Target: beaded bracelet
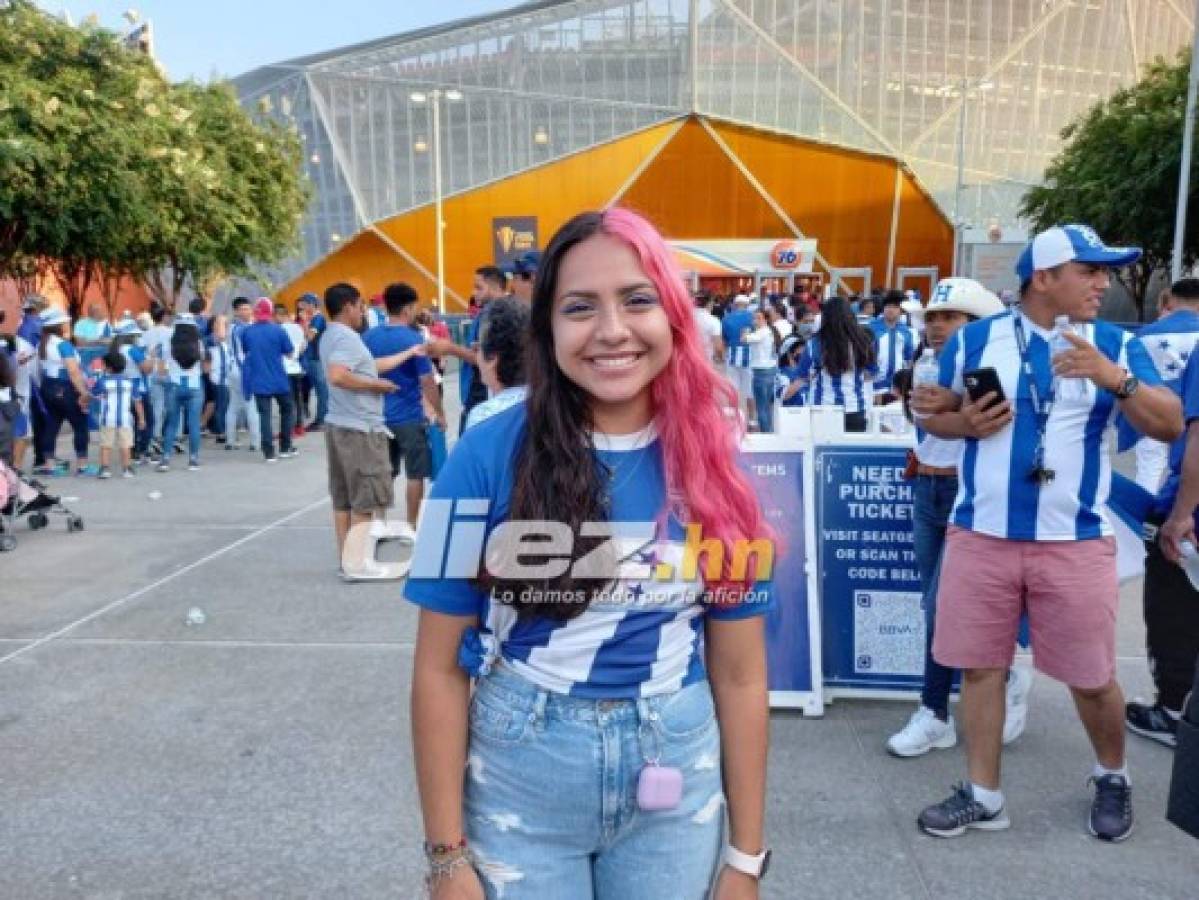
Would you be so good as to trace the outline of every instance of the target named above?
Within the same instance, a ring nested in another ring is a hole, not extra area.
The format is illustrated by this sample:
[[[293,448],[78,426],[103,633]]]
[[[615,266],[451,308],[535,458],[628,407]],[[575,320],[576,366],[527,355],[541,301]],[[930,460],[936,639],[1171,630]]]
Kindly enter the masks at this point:
[[[442,843],[431,844],[427,841],[423,844],[425,855],[430,861],[434,861],[438,857],[443,857],[466,849],[468,844],[467,839],[464,837],[454,844],[440,844]]]

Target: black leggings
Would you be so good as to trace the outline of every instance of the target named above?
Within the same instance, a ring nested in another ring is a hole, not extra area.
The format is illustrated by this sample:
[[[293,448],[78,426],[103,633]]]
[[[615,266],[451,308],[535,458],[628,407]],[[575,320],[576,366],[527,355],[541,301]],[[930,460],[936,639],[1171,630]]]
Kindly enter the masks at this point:
[[[55,458],[55,450],[59,432],[64,422],[70,423],[73,433],[73,442],[76,459],[85,461],[88,455],[89,431],[88,415],[80,406],[78,393],[72,382],[46,378],[41,385],[41,395],[46,408],[46,421],[40,437],[40,453],[46,459]]]
[[[289,374],[288,376],[291,388],[291,392],[294,411],[294,422],[295,426],[303,426],[306,416],[306,408],[304,400],[303,385],[304,378],[303,374]]]

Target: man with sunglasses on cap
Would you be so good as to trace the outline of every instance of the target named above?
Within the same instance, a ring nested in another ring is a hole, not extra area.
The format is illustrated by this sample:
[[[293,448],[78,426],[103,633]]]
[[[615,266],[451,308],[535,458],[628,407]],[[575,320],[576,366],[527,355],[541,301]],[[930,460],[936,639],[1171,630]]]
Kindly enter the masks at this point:
[[[917,822],[925,833],[942,837],[1010,827],[999,782],[1006,681],[1022,612],[1028,615],[1034,664],[1041,672],[1068,685],[1097,759],[1090,778],[1095,790],[1087,828],[1096,837],[1111,842],[1127,839],[1133,827],[1131,788],[1124,748],[1124,699],[1115,676],[1115,624],[1118,601],[1115,539],[1105,511],[1111,477],[1110,440],[1117,411],[1140,431],[1161,440],[1174,440],[1183,429],[1179,400],[1160,380],[1140,340],[1097,317],[1113,268],[1132,263],[1142,255],[1138,248],[1108,247],[1090,227],[1069,224],[1037,234],[1017,260],[1021,300],[1015,309],[965,326],[950,339],[941,356],[941,386],[952,393],[959,409],[927,417],[923,428],[942,438],[963,438],[959,486],[941,563],[933,657],[939,664],[964,670],[959,714],[966,736],[968,777],[949,798],[922,811]],[[1004,397],[976,387],[997,380]],[[1053,354],[1050,343],[1061,339],[1072,347]],[[1056,326],[1063,316],[1074,328],[1071,334]]]

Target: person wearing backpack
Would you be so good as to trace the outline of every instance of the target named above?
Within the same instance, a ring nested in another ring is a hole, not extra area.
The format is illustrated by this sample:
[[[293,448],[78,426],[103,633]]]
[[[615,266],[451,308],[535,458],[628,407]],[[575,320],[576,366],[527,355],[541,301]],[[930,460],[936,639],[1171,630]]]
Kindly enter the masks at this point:
[[[160,472],[170,471],[170,454],[179,431],[181,417],[185,416],[188,433],[189,471],[198,470],[201,438],[200,418],[204,402],[204,388],[203,381],[205,357],[201,333],[192,313],[184,313],[177,316],[168,341],[158,346],[158,352],[163,353],[169,380],[165,386],[165,401],[166,417],[164,429],[163,451],[156,469]]]
[[[237,338],[242,359],[242,373],[246,392],[254,397],[260,422],[261,448],[266,462],[273,463],[280,457],[289,459],[298,453],[293,446],[294,406],[290,382],[284,366],[284,358],[296,352],[296,348],[286,331],[274,321],[275,309],[270,298],[260,297],[254,304],[254,324],[238,332]],[[271,414],[271,399],[277,403],[280,412],[279,453],[276,457]]]

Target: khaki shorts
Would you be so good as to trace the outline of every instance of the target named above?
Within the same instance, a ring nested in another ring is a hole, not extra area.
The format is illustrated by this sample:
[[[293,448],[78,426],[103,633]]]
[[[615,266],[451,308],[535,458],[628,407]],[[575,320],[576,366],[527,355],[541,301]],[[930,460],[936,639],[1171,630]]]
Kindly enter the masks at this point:
[[[327,455],[329,490],[334,510],[341,512],[349,511],[364,514],[391,507],[394,501],[393,482],[390,466],[389,437],[386,432],[362,432],[326,424],[325,435]]]
[[[132,428],[128,426],[101,426],[100,431],[100,447],[126,450],[133,448],[134,438],[134,433]]]

